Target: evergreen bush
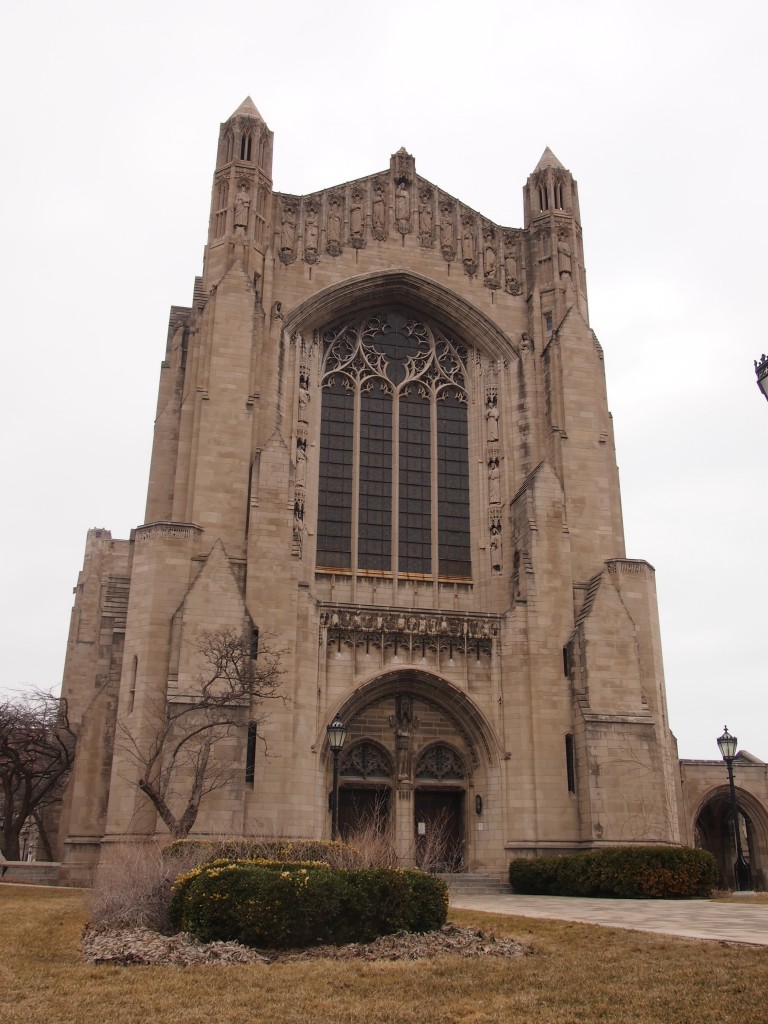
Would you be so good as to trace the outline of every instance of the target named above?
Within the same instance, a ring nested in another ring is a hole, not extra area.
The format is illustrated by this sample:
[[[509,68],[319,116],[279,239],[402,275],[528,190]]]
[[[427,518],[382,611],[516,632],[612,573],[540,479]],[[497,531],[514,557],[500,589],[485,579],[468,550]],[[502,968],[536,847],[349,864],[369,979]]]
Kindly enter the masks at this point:
[[[678,847],[638,846],[609,848],[572,855],[513,860],[509,867],[509,881],[514,892],[524,894],[632,898],[685,898],[710,896],[717,881],[717,871],[714,859],[708,851]]]
[[[171,925],[206,941],[235,940],[249,946],[268,948],[290,948],[314,945],[372,941],[376,937],[402,930],[420,932],[439,929],[447,919],[448,891],[442,880],[415,870],[389,869],[335,869],[322,862],[295,863],[220,859],[180,876],[174,886],[170,910]]]

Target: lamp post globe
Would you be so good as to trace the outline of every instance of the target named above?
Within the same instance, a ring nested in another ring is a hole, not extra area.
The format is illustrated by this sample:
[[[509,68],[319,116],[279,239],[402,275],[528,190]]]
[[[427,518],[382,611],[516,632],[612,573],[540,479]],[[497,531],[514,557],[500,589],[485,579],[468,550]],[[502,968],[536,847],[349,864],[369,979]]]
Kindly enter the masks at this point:
[[[335,717],[333,721],[327,726],[327,737],[333,760],[333,776],[331,800],[331,839],[335,841],[338,837],[338,788],[339,766],[339,756],[347,736],[348,729],[339,718]]]
[[[741,839],[741,831],[739,819],[739,814],[733,770],[733,762],[736,755],[738,741],[736,737],[731,735],[726,725],[723,733],[717,740],[717,744],[728,771],[731,806],[733,820],[736,850],[736,860],[734,866],[734,874],[737,891],[749,891],[751,887],[751,871],[749,863],[744,856]]]

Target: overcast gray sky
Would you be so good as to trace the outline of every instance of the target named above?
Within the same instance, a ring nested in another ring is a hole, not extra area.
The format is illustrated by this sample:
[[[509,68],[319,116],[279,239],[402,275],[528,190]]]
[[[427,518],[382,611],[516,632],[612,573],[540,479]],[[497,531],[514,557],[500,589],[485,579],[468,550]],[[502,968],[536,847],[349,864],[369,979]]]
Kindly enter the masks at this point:
[[[592,325],[603,347],[620,466],[628,556],[647,559],[656,569],[671,723],[683,757],[718,757],[714,740],[726,722],[743,747],[768,761],[766,658],[768,404],[756,388],[752,361],[768,348],[764,315],[768,205],[764,55],[765,4],[647,0],[643,3],[550,0],[547,4],[417,0],[400,5],[341,2],[134,2],[129,5],[46,1],[5,8],[0,69],[3,329],[2,470],[1,689],[60,684],[72,597],[88,527],[103,526],[122,538],[143,519],[156,390],[170,304],[190,304],[194,277],[201,269],[219,124],[250,94],[275,135],[274,188],[299,195],[383,169],[400,145],[415,155],[418,172],[498,223],[522,225],[522,186],[547,144],[579,181]]]

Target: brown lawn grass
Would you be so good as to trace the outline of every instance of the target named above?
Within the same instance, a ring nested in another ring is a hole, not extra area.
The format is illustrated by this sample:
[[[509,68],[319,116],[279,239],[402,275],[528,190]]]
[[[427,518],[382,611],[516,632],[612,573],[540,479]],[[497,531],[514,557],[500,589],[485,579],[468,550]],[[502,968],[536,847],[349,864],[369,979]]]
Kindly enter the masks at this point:
[[[456,911],[450,917],[458,924],[482,927],[531,945],[533,955],[510,960],[444,958],[413,963],[315,961],[297,964],[179,968],[87,966],[78,956],[79,935],[87,914],[83,891],[8,887],[0,890],[0,1024],[296,1024],[516,1024],[588,1024],[606,1022],[685,1024],[768,1023],[768,949],[672,938],[573,923],[498,916]]]

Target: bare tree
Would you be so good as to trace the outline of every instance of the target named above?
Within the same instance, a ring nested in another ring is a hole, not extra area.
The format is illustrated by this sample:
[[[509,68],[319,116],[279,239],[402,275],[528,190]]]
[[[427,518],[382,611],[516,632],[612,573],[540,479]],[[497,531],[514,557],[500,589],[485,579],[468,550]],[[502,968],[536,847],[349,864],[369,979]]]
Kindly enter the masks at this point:
[[[230,761],[215,758],[213,748],[216,743],[249,728],[255,730],[254,710],[265,701],[288,699],[278,693],[283,673],[280,664],[282,653],[271,646],[269,637],[256,640],[252,636],[228,629],[202,633],[194,646],[205,668],[196,680],[195,693],[166,701],[164,716],[147,737],[123,718],[118,724],[122,747],[139,771],[138,787],[150,801],[174,838],[186,837],[194,825],[204,798],[214,791],[231,785],[241,768]]]
[[[7,860],[18,860],[20,856],[20,835],[29,818],[34,819],[47,860],[53,860],[53,852],[46,825],[46,812],[59,801],[74,760],[76,736],[70,725],[66,700],[40,690],[0,701],[0,785],[2,789],[2,825],[0,845]]]

